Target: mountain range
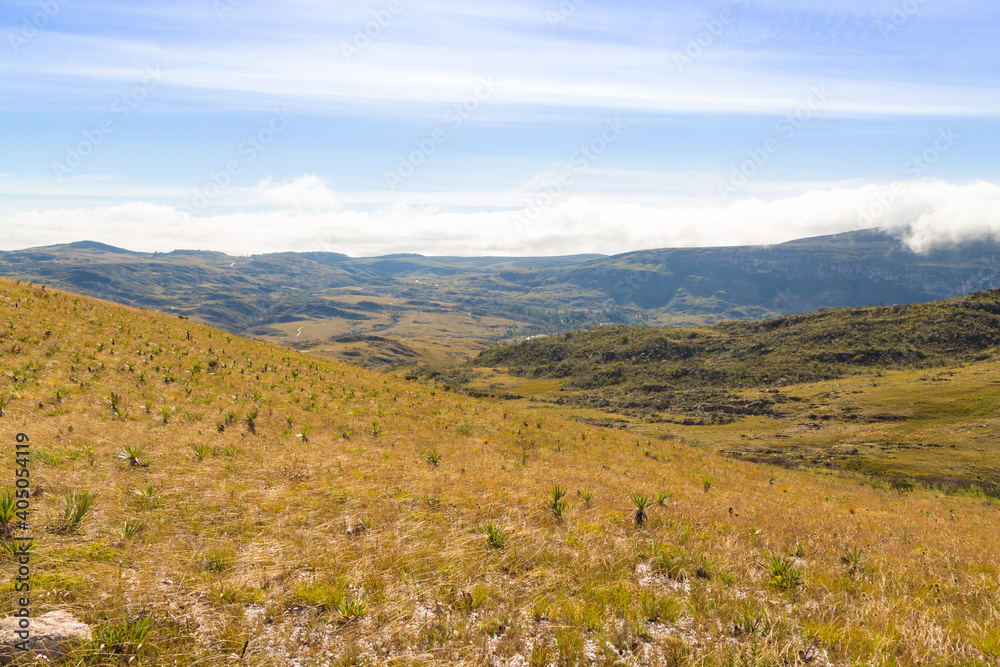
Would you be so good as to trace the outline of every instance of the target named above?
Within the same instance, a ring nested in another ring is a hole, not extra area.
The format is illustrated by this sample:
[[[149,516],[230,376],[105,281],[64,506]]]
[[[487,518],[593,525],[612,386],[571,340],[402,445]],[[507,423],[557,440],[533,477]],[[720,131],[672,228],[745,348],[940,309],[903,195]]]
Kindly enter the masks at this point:
[[[436,362],[464,359],[492,344],[604,324],[701,325],[726,320],[752,320],[835,307],[917,303],[1000,287],[1000,244],[983,240],[917,254],[892,234],[874,229],[759,246],[646,250],[611,256],[591,255],[526,258],[496,257],[429,257],[413,254],[358,259],[331,252],[278,253],[244,257],[194,250],[144,254],[90,241],[0,253],[0,275],[47,284],[77,293],[187,317],[243,335],[250,335],[367,365]]]

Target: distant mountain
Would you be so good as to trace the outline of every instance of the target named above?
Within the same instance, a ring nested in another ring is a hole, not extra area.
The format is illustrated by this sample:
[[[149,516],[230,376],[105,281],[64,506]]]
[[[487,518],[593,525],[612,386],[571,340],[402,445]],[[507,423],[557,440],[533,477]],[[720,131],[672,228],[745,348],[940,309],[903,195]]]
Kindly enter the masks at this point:
[[[613,256],[588,255],[530,258],[480,257],[428,257],[408,254],[356,259],[337,253],[278,253],[247,257],[187,250],[164,253],[137,253],[90,241],[0,253],[0,274],[126,304],[180,314],[239,333],[290,339],[300,348],[324,344],[332,354],[337,339],[378,333],[382,337],[474,338],[497,341],[582,328],[602,323],[669,325],[709,324],[726,319],[751,320],[834,307],[917,303],[1000,287],[1000,243],[978,242],[918,255],[887,233],[871,230],[800,240],[772,246],[646,250]]]

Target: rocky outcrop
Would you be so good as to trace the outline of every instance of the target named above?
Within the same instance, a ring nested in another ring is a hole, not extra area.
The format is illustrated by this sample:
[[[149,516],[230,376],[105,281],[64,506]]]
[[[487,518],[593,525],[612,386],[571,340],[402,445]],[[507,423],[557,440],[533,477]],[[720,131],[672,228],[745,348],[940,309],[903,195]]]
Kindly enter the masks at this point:
[[[92,641],[92,628],[65,611],[52,611],[36,618],[26,619],[11,617],[0,619],[0,664],[4,665],[36,662],[41,658],[52,661],[59,660],[77,645]],[[27,619],[27,627],[23,627]]]

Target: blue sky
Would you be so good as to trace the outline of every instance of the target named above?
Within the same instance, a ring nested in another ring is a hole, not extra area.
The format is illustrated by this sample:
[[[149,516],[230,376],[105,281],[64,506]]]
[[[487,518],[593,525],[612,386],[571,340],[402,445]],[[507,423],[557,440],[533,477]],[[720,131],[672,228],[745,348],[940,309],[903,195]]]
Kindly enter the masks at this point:
[[[408,250],[428,254],[557,254],[624,251],[652,247],[762,243],[873,226],[902,229],[914,247],[994,234],[1000,226],[1000,66],[1000,7],[995,2],[727,0],[671,3],[546,0],[494,3],[448,0],[321,1],[189,0],[126,2],[115,0],[6,0],[0,8],[0,111],[4,139],[0,157],[0,249],[92,239],[143,251],[198,247],[247,254],[279,250],[329,250],[364,256]]]

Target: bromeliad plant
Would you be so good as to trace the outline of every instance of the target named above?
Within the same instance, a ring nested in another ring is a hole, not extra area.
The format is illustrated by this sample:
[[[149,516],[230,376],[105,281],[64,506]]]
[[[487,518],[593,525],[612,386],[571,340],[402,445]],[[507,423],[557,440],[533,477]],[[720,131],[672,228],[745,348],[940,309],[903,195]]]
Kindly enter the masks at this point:
[[[486,537],[491,547],[498,550],[505,546],[508,539],[503,527],[490,521],[480,530]]]
[[[0,494],[0,538],[5,538],[10,536],[13,532],[17,515],[16,500],[13,491],[7,490]]]
[[[149,460],[142,458],[143,451],[142,447],[126,443],[123,447],[121,452],[116,457],[128,462],[131,467],[148,467],[150,463]]]
[[[565,500],[566,494],[565,490],[556,483],[548,493],[550,499],[549,508],[557,520],[561,521],[568,510],[568,502]]]
[[[84,490],[67,494],[64,498],[65,504],[62,518],[54,528],[55,532],[70,534],[78,532],[83,520],[91,513],[97,497],[89,491]]]
[[[646,510],[651,506],[652,502],[650,498],[645,493],[634,493],[631,497],[632,501],[636,508],[634,519],[637,527],[643,527],[647,520]]]

